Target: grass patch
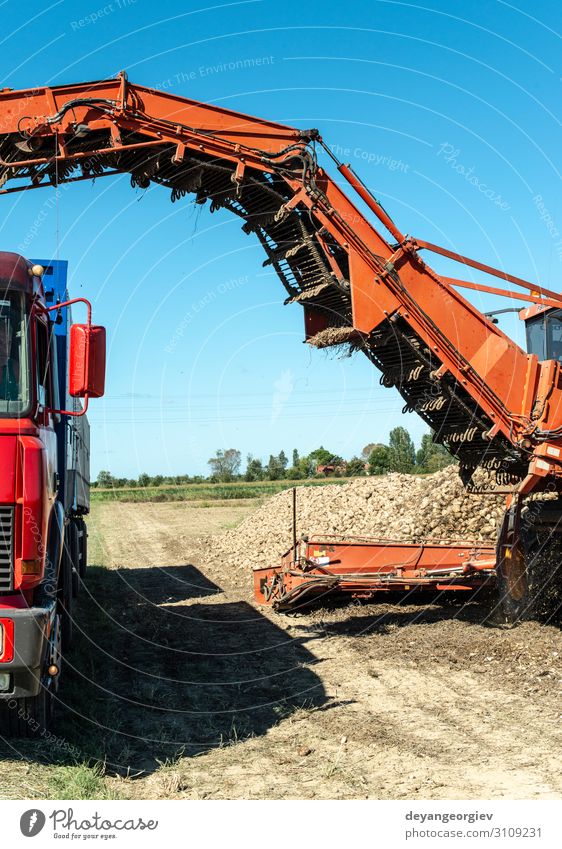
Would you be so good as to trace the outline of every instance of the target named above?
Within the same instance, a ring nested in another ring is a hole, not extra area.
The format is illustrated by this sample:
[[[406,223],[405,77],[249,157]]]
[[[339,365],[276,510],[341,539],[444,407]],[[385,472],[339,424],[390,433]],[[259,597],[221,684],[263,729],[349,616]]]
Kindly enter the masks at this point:
[[[114,502],[154,502],[189,501],[208,502],[256,499],[270,496],[295,486],[321,486],[329,484],[345,484],[351,478],[327,478],[295,481],[266,481],[254,483],[242,481],[224,484],[214,484],[210,483],[179,485],[165,485],[158,487],[149,487],[98,489],[94,487],[91,491],[91,501],[95,503]]]
[[[49,797],[53,799],[68,800],[113,800],[119,797],[109,786],[104,776],[104,770],[102,765],[98,763],[92,766],[85,763],[81,765],[56,767],[49,780]]]

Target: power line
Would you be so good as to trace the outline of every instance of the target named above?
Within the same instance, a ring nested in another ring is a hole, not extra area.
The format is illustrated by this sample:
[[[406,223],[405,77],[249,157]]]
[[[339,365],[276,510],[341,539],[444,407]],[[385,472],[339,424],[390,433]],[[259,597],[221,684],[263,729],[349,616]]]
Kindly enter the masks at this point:
[[[256,423],[271,423],[272,415],[227,416],[218,414],[214,417],[201,418],[193,417],[172,418],[164,414],[159,417],[149,418],[133,416],[129,418],[103,418],[99,421],[95,419],[92,424],[100,426],[105,425],[126,424],[133,425],[164,425],[179,424],[196,425],[251,422]],[[345,409],[337,411],[332,411],[333,419],[362,416],[377,416],[381,414],[390,414],[394,413],[402,415],[400,407],[393,408],[376,408],[365,410],[353,410]],[[312,418],[318,420],[318,415],[311,410],[301,415],[287,415],[281,414],[274,419],[280,423],[291,421],[301,421]],[[323,411],[322,420],[326,419],[330,411]]]

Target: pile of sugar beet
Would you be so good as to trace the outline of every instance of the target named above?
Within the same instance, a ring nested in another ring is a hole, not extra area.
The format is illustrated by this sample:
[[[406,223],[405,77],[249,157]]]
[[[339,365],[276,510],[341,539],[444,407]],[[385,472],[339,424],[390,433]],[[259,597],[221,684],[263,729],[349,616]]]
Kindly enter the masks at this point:
[[[393,473],[386,475],[352,479],[345,483],[297,487],[297,526],[299,535],[325,532],[342,536],[372,537],[411,542],[434,539],[448,542],[468,540],[495,542],[500,518],[503,513],[505,501],[501,496],[467,494],[460,480],[456,465],[428,476],[421,476]],[[246,569],[250,566],[269,566],[277,564],[282,554],[290,548],[292,540],[292,490],[286,490],[268,499],[238,526],[213,539],[212,558],[234,568]]]

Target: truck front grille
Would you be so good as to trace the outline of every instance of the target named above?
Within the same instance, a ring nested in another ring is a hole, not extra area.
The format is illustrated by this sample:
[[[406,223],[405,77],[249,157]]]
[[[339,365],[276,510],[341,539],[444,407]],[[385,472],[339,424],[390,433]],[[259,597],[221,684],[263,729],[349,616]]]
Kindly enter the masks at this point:
[[[0,505],[0,592],[9,592],[13,590],[13,547],[14,525],[14,510],[13,506]]]

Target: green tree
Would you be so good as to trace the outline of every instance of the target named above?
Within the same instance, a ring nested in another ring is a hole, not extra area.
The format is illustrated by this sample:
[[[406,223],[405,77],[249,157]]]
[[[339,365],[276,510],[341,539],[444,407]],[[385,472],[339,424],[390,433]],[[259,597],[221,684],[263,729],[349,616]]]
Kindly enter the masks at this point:
[[[428,472],[432,473],[438,471],[439,471],[456,462],[455,458],[451,455],[445,447],[441,445],[435,445],[436,449],[429,458],[428,467]]]
[[[311,452],[308,456],[308,460],[315,461],[317,465],[326,465],[332,462],[334,455],[322,446]]]
[[[283,450],[281,450],[278,456],[278,462],[280,467],[283,472],[284,473],[288,465],[288,459],[285,454]]]
[[[352,457],[347,463],[346,476],[359,476],[365,474],[365,461],[360,457]]]
[[[208,460],[208,464],[211,469],[212,476],[222,482],[227,482],[233,480],[240,468],[241,462],[241,452],[236,449],[231,448],[226,450],[218,449],[216,455]]]
[[[433,445],[431,433],[427,433],[422,436],[420,447],[416,453],[416,465],[422,470],[427,470],[428,462],[433,450]]]
[[[389,464],[390,470],[405,473],[411,472],[415,465],[416,459],[415,446],[406,428],[400,426],[395,428],[390,432],[389,439]]]
[[[369,459],[369,473],[372,475],[379,475],[386,474],[390,469],[389,447],[383,444],[376,444],[372,450]]]
[[[149,475],[145,473],[143,473],[138,476],[138,482],[139,486],[146,487],[150,485],[151,481],[151,479]]]
[[[279,457],[280,456],[270,455],[266,470],[266,475],[269,480],[278,480],[282,478],[284,471],[280,464]]]
[[[310,478],[314,476],[316,472],[317,462],[315,458],[308,456],[300,457],[298,466],[300,470],[300,474],[301,478]]]
[[[314,450],[308,455],[308,459],[311,465],[314,466],[314,473],[316,473],[318,466],[332,465],[336,466],[344,463],[343,459],[337,455],[331,453],[322,446],[319,448]]]
[[[455,462],[454,458],[443,445],[438,444],[433,441],[433,433],[429,433],[422,436],[420,448],[416,454],[416,464],[419,472],[432,472],[439,471]]]
[[[295,448],[292,453],[292,465],[293,467],[297,467],[299,463],[299,453],[297,449]]]
[[[263,465],[261,459],[254,458],[250,453],[247,458],[247,465],[244,477],[246,481],[259,481],[263,479],[264,473]]]
[[[109,471],[103,470],[98,473],[97,480],[97,486],[104,488],[110,488],[113,484],[113,477]]]

